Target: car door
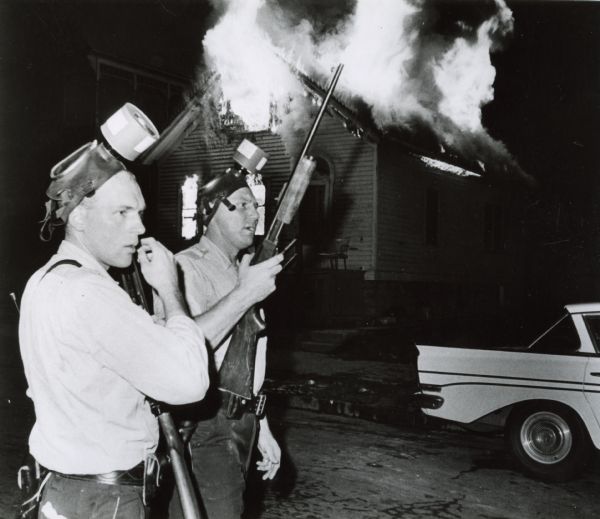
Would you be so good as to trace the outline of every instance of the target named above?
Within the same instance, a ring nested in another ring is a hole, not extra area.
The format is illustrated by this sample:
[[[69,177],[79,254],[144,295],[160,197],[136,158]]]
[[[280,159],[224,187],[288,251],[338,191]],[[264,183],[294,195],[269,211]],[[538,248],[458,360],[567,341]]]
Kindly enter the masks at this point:
[[[590,337],[593,349],[590,353],[588,359],[585,372],[584,387],[585,396],[589,403],[597,421],[600,426],[600,314],[588,314],[584,316],[584,321]]]

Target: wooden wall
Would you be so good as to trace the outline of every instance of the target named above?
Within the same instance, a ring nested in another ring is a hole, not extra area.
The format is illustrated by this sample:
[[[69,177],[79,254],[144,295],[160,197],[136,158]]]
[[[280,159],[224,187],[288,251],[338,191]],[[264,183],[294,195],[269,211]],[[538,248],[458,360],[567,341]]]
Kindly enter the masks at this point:
[[[510,191],[491,186],[483,178],[471,177],[462,177],[430,168],[415,156],[406,152],[391,141],[379,148],[377,227],[377,257],[374,279],[396,279],[408,281],[472,282],[508,282],[517,274],[516,270],[521,261],[520,232],[521,207],[517,198]],[[486,250],[484,244],[484,215],[486,203],[501,206],[505,220],[506,244],[504,250],[491,252]],[[425,239],[426,195],[428,187],[437,190],[439,203],[438,238],[436,245],[427,245]]]
[[[375,174],[376,168],[376,145],[355,137],[345,129],[339,119],[331,117],[324,119],[311,152],[314,156],[318,156],[327,161],[333,176],[333,196],[330,218],[331,238],[328,249],[333,250],[336,238],[349,238],[351,248],[347,263],[348,269],[366,271],[372,268],[374,261],[374,250],[375,246],[373,228]],[[322,262],[320,266],[327,267],[327,262]]]
[[[158,165],[157,196],[156,236],[174,250],[180,250],[190,244],[179,238],[180,189],[187,176],[197,173],[200,185],[233,165],[232,159],[234,151],[244,136],[240,135],[233,136],[230,141],[206,143],[198,126],[185,137],[181,144]],[[279,137],[269,132],[258,132],[250,135],[251,139],[262,149],[269,154],[269,160],[263,171],[264,178],[269,179],[271,190],[280,188],[284,179],[289,175],[290,163]]]
[[[490,185],[484,178],[458,176],[431,168],[394,142],[387,141],[380,144],[376,187],[378,203],[376,211],[376,230],[377,256],[374,270],[367,273],[366,279],[373,280],[364,291],[365,306],[373,316],[392,312],[401,319],[459,323],[516,308],[523,302],[524,253],[522,229],[523,197],[514,190]],[[501,250],[487,250],[484,239],[485,207],[489,204],[503,208],[505,244]],[[439,212],[436,244],[426,244],[426,201],[428,188],[437,191]]]
[[[331,211],[323,225],[330,226],[331,238],[323,249],[333,249],[336,238],[349,238],[352,249],[348,262],[348,270],[368,270],[374,263],[373,245],[373,190],[376,146],[355,137],[343,127],[339,119],[327,115],[323,120],[311,149],[311,154],[327,162],[332,173],[333,185]],[[293,164],[279,136],[266,131],[232,137],[231,142],[214,142],[207,146],[199,127],[188,134],[179,146],[159,164],[157,183],[156,226],[155,235],[172,249],[179,250],[187,245],[179,238],[179,190],[187,175],[199,174],[201,184],[232,165],[233,152],[244,136],[251,138],[258,146],[269,154],[269,159],[262,173],[267,189],[267,220],[272,217],[276,204],[275,199],[290,174]],[[282,242],[297,234],[296,221],[283,233]],[[328,266],[328,260],[321,260],[316,266]]]
[[[459,322],[496,312],[504,298],[509,303],[520,299],[519,288],[522,284],[521,200],[511,191],[491,186],[481,178],[461,177],[430,168],[396,142],[383,140],[376,144],[356,137],[346,130],[338,118],[327,116],[323,120],[310,154],[326,162],[332,179],[332,204],[324,226],[328,227],[330,239],[318,252],[332,250],[336,237],[351,240],[346,272],[331,272],[328,260],[298,247],[299,259],[281,278],[281,285],[287,287],[273,295],[275,320],[287,325],[294,313],[294,324],[314,326],[358,322],[384,315],[394,315],[402,322]],[[233,151],[245,135],[236,135],[228,142],[206,144],[198,128],[183,139],[183,143],[159,164],[156,236],[175,252],[191,244],[179,239],[179,189],[187,175],[198,173],[201,184],[231,166]],[[266,131],[246,135],[270,155],[262,176],[267,186],[267,225],[276,207],[275,198],[289,175],[293,164],[279,136]],[[484,245],[485,207],[489,202],[504,208],[507,247],[502,250],[488,251]],[[428,187],[437,190],[439,204],[437,245],[425,244],[426,194]],[[298,234],[298,222],[294,222],[281,236],[282,244]]]

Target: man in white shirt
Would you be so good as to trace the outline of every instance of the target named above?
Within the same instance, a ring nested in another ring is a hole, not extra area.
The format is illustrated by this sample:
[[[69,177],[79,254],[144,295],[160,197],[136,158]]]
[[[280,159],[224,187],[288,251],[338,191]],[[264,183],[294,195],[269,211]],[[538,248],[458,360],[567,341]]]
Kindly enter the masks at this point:
[[[183,404],[202,400],[209,385],[207,353],[201,329],[187,315],[184,299],[178,288],[176,267],[172,254],[154,238],[138,238],[146,232],[141,217],[146,204],[135,178],[118,158],[109,152],[109,146],[94,141],[83,146],[52,169],[45,229],[65,224],[65,236],[55,255],[29,279],[22,299],[19,336],[29,395],[34,403],[36,418],[29,440],[30,452],[41,465],[50,471],[41,496],[39,517],[76,519],[103,518],[143,518],[146,513],[142,486],[145,462],[155,451],[159,436],[158,425],[146,397],[172,404]],[[155,323],[150,315],[134,304],[107,272],[108,267],[126,268],[131,264],[136,252],[143,276],[161,300],[167,318],[164,326]],[[127,138],[111,142],[116,151],[131,160],[158,136],[152,124],[146,121],[134,130],[133,145]],[[138,122],[145,116],[130,104],[104,131],[122,135],[127,132],[122,120],[134,113]]]
[[[253,244],[258,219],[257,202],[246,181],[247,170],[232,169],[203,188],[201,201],[205,231],[199,242],[175,256],[183,274],[186,301],[192,316],[202,330],[213,354],[214,368],[222,373],[223,362],[228,352],[233,328],[251,306],[267,297],[275,288],[275,277],[281,270],[282,255],[278,254],[263,262],[250,266],[251,256],[245,253],[240,260],[239,255]],[[264,397],[259,394],[264,381],[266,364],[266,338],[259,339],[254,358],[244,358],[240,363],[247,367],[232,374],[247,383],[247,397],[234,395],[221,385],[218,375],[204,402],[194,405],[188,416],[198,422],[191,438],[192,466],[207,519],[238,519],[244,510],[243,497],[251,454],[256,442],[262,458],[257,463],[257,469],[264,472],[263,479],[272,479],[280,467],[281,451],[271,432],[264,410]],[[262,276],[271,276],[271,284],[266,283],[254,291],[255,301],[234,297],[240,286]],[[264,152],[245,140],[236,153],[248,153],[243,162],[264,164]],[[177,499],[172,499],[170,518],[182,517]],[[232,406],[239,410],[236,416],[231,416]],[[227,310],[235,308],[237,313]]]

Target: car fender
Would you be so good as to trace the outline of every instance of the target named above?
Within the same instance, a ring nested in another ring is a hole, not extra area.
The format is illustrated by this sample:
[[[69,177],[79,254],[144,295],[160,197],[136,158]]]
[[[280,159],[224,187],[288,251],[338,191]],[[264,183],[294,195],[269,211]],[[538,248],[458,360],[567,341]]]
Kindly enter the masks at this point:
[[[557,359],[523,352],[478,350],[419,345],[418,369],[421,392],[439,404],[434,408],[423,407],[423,412],[428,415],[465,424],[472,423],[490,414],[514,405],[534,400],[543,400],[559,402],[573,409],[583,421],[595,446],[600,449],[600,428],[584,392],[583,379],[583,365],[565,358]],[[561,368],[557,374],[556,366],[559,362]]]

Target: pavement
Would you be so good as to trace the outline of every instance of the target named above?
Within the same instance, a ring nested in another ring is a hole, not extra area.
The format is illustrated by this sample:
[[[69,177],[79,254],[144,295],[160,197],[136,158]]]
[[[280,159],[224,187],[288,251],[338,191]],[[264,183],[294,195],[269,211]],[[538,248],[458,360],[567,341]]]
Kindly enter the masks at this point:
[[[270,405],[366,419],[394,425],[415,425],[424,423],[425,417],[412,403],[410,398],[416,387],[416,347],[398,328],[386,326],[375,326],[352,329],[304,330],[292,333],[283,331],[273,332],[270,337],[265,386]]]
[[[289,409],[322,413],[325,420],[328,415],[337,415],[339,420],[345,416],[389,424],[416,424],[422,419],[420,413],[411,406],[409,399],[415,388],[416,372],[412,363],[414,346],[400,336],[396,329],[386,327],[325,330],[276,331],[270,333],[267,376],[265,387],[269,397],[267,405],[276,407],[271,414],[273,419]],[[33,423],[33,411],[31,403],[25,395],[26,384],[19,355],[15,321],[0,327],[0,456],[4,469],[0,478],[0,518],[9,510],[11,516],[17,499],[14,477],[26,450],[27,434]]]

